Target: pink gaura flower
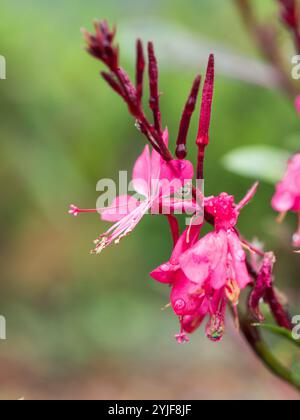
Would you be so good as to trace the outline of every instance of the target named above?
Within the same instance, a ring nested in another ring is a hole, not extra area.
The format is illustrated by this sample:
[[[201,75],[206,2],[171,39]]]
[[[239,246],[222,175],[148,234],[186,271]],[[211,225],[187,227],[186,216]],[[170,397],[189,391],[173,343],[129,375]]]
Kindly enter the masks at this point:
[[[173,252],[169,261],[161,265],[150,274],[152,278],[159,282],[172,285],[171,298],[171,303],[175,313],[177,315],[182,319],[184,314],[188,313],[192,315],[197,311],[199,304],[198,295],[193,293],[198,287],[190,283],[181,269],[180,264],[180,257],[190,248],[196,243],[199,237],[202,226],[203,225],[199,224],[197,225],[192,225],[185,229],[174,248]],[[183,327],[181,333],[176,336],[177,341],[181,343],[189,340],[184,331]]]
[[[288,164],[288,168],[284,177],[282,181],[277,184],[275,194],[272,200],[272,207],[277,211],[281,213],[281,220],[289,210],[298,214],[299,225],[298,223],[298,229],[293,238],[294,247],[300,246],[300,152],[291,158]]]
[[[191,333],[199,327],[205,318],[209,315],[209,320],[206,330],[207,336],[213,341],[218,341],[222,339],[225,328],[225,316],[226,306],[229,301],[235,309],[238,303],[241,290],[252,282],[246,266],[246,255],[239,236],[235,228],[237,223],[240,211],[252,198],[256,191],[258,184],[255,184],[246,196],[239,204],[235,205],[233,196],[224,193],[216,197],[206,198],[205,209],[214,218],[215,230],[198,240],[201,227],[193,226],[187,229],[178,242],[168,263],[163,264],[151,273],[152,277],[159,282],[171,284],[171,304],[175,313],[180,318],[181,331],[176,337],[179,343],[189,340],[185,333]]]
[[[102,220],[115,223],[108,231],[98,237],[95,242],[96,246],[92,253],[99,254],[105,248],[112,243],[119,243],[121,239],[131,233],[146,213],[150,211],[153,215],[164,211],[169,214],[181,208],[183,211],[194,212],[197,208],[195,201],[175,198],[173,196],[176,191],[192,180],[194,175],[193,166],[188,160],[177,160],[165,161],[156,150],[150,151],[150,147],[147,145],[135,164],[133,170],[132,185],[139,198],[132,196],[122,196],[115,198],[111,206],[104,209],[90,210],[83,210],[79,209],[75,206],[71,206],[69,213],[76,216],[80,213],[98,211],[101,215]],[[168,132],[166,129],[163,136],[166,147],[168,144]]]

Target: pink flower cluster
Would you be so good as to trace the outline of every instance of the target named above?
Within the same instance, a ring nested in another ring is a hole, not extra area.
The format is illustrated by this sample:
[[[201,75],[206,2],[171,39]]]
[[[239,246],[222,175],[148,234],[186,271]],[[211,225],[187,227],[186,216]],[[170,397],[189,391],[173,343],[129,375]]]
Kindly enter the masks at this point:
[[[252,281],[246,266],[246,255],[236,227],[240,210],[250,201],[256,190],[256,184],[242,202],[235,206],[233,196],[223,193],[216,197],[210,197],[205,200],[206,211],[215,219],[214,230],[199,240],[199,236],[201,227],[193,226],[186,229],[176,245],[172,255],[170,261],[160,266],[150,274],[158,282],[170,284],[172,288],[171,295],[171,303],[175,314],[179,317],[181,325],[181,331],[177,338],[180,342],[188,340],[185,333],[191,333],[200,326],[203,320],[208,317],[209,321],[206,328],[207,336],[213,341],[218,341],[222,339],[225,328],[225,312],[227,303],[231,303],[234,310],[238,304],[241,290],[245,289]]]
[[[110,244],[117,243],[134,229],[146,213],[155,207],[162,210],[167,205],[171,212],[166,215],[169,222],[174,244],[170,260],[162,264],[151,273],[151,277],[157,281],[170,286],[170,304],[180,323],[180,332],[175,336],[179,343],[188,342],[188,334],[193,333],[206,320],[206,335],[215,343],[222,339],[225,329],[226,308],[230,305],[238,327],[238,306],[241,292],[248,287],[252,290],[248,305],[253,318],[260,322],[264,319],[259,306],[262,299],[268,304],[278,324],[287,327],[289,323],[273,287],[273,266],[275,262],[274,255],[255,248],[243,238],[237,228],[238,219],[241,211],[253,198],[258,186],[257,182],[241,201],[236,203],[234,197],[226,193],[204,198],[204,210],[199,205],[197,197],[203,193],[193,186],[192,198],[188,200],[175,198],[176,188],[185,186],[187,182],[191,182],[196,174],[198,180],[203,178],[205,150],[209,143],[209,136],[215,75],[214,56],[210,56],[203,89],[199,127],[196,143],[198,148],[197,171],[187,159],[187,147],[186,142],[191,118],[196,106],[201,80],[200,76],[196,77],[182,115],[176,145],[175,158],[170,149],[168,131],[162,129],[158,84],[158,67],[152,43],[148,44],[148,66],[150,98],[150,107],[153,114],[153,123],[148,120],[142,105],[143,79],[146,64],[141,40],[137,44],[136,83],[132,82],[127,74],[119,65],[119,51],[113,44],[115,32],[110,30],[106,22],[96,23],[96,35],[84,32],[88,45],[88,51],[108,67],[109,73],[102,73],[106,82],[127,104],[130,114],[135,118],[137,126],[151,144],[152,150],[147,146],[134,165],[133,174],[133,183],[135,191],[143,197],[139,200],[128,196],[117,197],[109,208],[94,210],[83,210],[71,205],[70,213],[76,216],[80,213],[98,211],[103,219],[114,224],[95,241],[96,246],[92,253],[99,253]],[[291,161],[286,177],[279,186],[272,205],[279,211],[300,211],[299,184],[300,154]],[[175,209],[180,205],[185,211],[193,214],[191,221],[181,235]],[[175,180],[177,186],[167,196],[163,188],[163,179],[172,185]],[[204,222],[212,226],[211,232],[202,236]]]

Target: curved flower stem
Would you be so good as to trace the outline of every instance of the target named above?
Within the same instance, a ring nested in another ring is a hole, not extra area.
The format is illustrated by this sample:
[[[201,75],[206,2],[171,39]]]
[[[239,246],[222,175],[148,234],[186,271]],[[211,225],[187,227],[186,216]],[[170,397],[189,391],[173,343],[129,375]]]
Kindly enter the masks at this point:
[[[259,328],[264,329],[278,336],[280,336],[284,338],[294,345],[299,349],[300,347],[300,341],[293,338],[293,333],[285,328],[279,327],[275,325],[269,324],[256,324],[256,323],[252,326]]]
[[[256,327],[252,325],[250,318],[246,316],[240,314],[240,323],[241,329],[248,343],[254,352],[265,366],[275,375],[279,378],[283,380],[291,385],[295,388],[300,391],[300,380],[295,377],[290,370],[283,365],[273,354],[270,350],[267,344],[264,342],[260,333]]]

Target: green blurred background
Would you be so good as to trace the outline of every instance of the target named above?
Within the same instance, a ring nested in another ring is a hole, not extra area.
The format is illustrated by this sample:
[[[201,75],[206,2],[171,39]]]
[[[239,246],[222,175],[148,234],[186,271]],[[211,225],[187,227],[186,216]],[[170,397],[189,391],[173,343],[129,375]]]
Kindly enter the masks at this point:
[[[0,341],[0,398],[82,398],[115,399],[130,398],[180,399],[251,398],[290,399],[298,397],[295,392],[272,377],[255,359],[229,322],[228,333],[222,345],[208,343],[202,331],[196,332],[188,346],[178,346],[172,337],[178,330],[177,320],[170,311],[162,312],[161,308],[168,302],[168,289],[150,280],[148,272],[169,257],[171,244],[164,218],[145,218],[134,233],[120,244],[107,250],[99,257],[88,255],[93,239],[107,227],[95,215],[72,218],[67,213],[69,203],[75,203],[82,207],[93,207],[97,197],[95,186],[99,178],[118,178],[118,170],[129,170],[144,144],[124,106],[98,76],[102,66],[84,53],[80,27],[90,27],[93,18],[105,18],[119,26],[118,42],[121,48],[122,63],[133,74],[134,38],[151,36],[157,44],[157,53],[162,62],[160,79],[164,122],[168,125],[172,139],[176,137],[181,111],[195,73],[205,71],[205,63],[191,51],[191,62],[183,58],[191,46],[189,40],[203,49],[217,51],[234,55],[259,59],[256,49],[246,33],[230,0],[91,0],[85,1],[1,0],[0,53],[7,59],[7,80],[0,82],[0,105],[1,253],[0,257],[1,275],[0,313],[7,318],[7,341]],[[253,180],[230,172],[224,168],[223,159],[227,153],[242,146],[264,145],[277,146],[292,152],[299,142],[300,123],[291,104],[283,94],[225,76],[221,66],[217,78],[212,130],[212,143],[207,153],[206,170],[206,194],[228,191],[241,198]],[[258,237],[278,253],[277,284],[289,296],[293,313],[299,313],[299,257],[290,253],[290,238],[296,223],[292,215],[284,226],[278,227],[269,203],[275,186],[263,182],[255,200],[240,217],[240,228],[250,239]],[[277,19],[273,1],[255,2],[261,13]],[[282,343],[274,342],[274,349],[285,357],[290,350]],[[197,123],[195,117],[190,134],[190,152],[196,151],[193,145]]]

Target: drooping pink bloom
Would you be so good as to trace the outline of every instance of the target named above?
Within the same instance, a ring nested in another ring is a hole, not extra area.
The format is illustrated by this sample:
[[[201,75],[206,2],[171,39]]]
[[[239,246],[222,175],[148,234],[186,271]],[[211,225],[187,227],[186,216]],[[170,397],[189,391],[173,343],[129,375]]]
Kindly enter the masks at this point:
[[[276,261],[276,258],[273,252],[269,252],[264,255],[260,270],[258,271],[256,283],[249,300],[249,308],[254,318],[260,322],[264,322],[264,316],[260,309],[260,303],[263,301],[268,304],[273,315],[278,325],[289,330],[291,329],[291,322],[280,300],[280,295],[273,285],[273,268]]]
[[[264,317],[260,309],[261,300],[266,298],[267,290],[272,288],[273,282],[273,267],[276,260],[275,256],[272,252],[270,253],[266,253],[262,263],[262,265],[257,277],[257,281],[255,286],[250,296],[249,303],[249,307],[253,316],[260,322],[264,322]]]
[[[171,303],[175,313],[181,320],[184,314],[189,313],[192,315],[197,311],[199,304],[199,300],[196,294],[194,299],[193,291],[196,291],[196,287],[190,283],[181,269],[180,264],[180,259],[181,255],[195,244],[199,237],[202,226],[202,224],[188,226],[179,239],[174,249],[169,261],[161,265],[150,274],[152,278],[161,283],[172,285],[171,298]],[[189,341],[185,333],[186,329],[182,328],[180,334],[176,335],[176,339],[181,343]]]
[[[272,200],[272,205],[274,209],[279,212],[284,216],[288,211],[297,212],[299,221],[298,229],[293,238],[294,246],[300,246],[300,152],[292,157],[288,164],[288,168],[284,177],[283,180],[278,183],[276,187],[276,192]]]
[[[131,233],[146,213],[153,210],[154,214],[161,211],[172,212],[176,211],[180,208],[184,211],[193,212],[197,207],[195,202],[191,200],[188,201],[172,198],[177,189],[182,187],[187,183],[191,181],[193,177],[193,166],[188,160],[177,160],[165,161],[154,149],[151,154],[148,144],[135,163],[133,171],[132,184],[136,192],[141,198],[138,199],[132,196],[121,196],[116,198],[110,207],[103,209],[92,210],[99,212],[103,220],[111,222],[115,224],[110,228],[95,241],[97,247],[91,252],[98,254],[105,248],[112,243],[119,243],[121,239]],[[70,213],[76,216],[80,213],[93,211],[91,210],[81,210],[74,206],[71,206]],[[164,131],[164,141],[167,146],[168,143],[168,130]]]
[[[251,281],[246,264],[246,255],[235,227],[237,223],[240,210],[249,202],[256,192],[257,184],[255,185],[238,205],[234,205],[234,197],[224,193],[219,196],[206,199],[206,210],[215,220],[215,230],[198,241],[199,232],[193,227],[193,235],[187,242],[188,228],[184,233],[174,250],[170,261],[152,272],[151,276],[158,281],[172,285],[171,302],[174,312],[179,317],[181,325],[181,332],[176,337],[179,342],[189,341],[185,333],[191,333],[200,326],[204,319],[208,316],[209,320],[206,330],[207,336],[214,341],[218,341],[222,339],[225,328],[225,312],[227,303],[231,302],[234,308],[238,303],[240,293]]]

